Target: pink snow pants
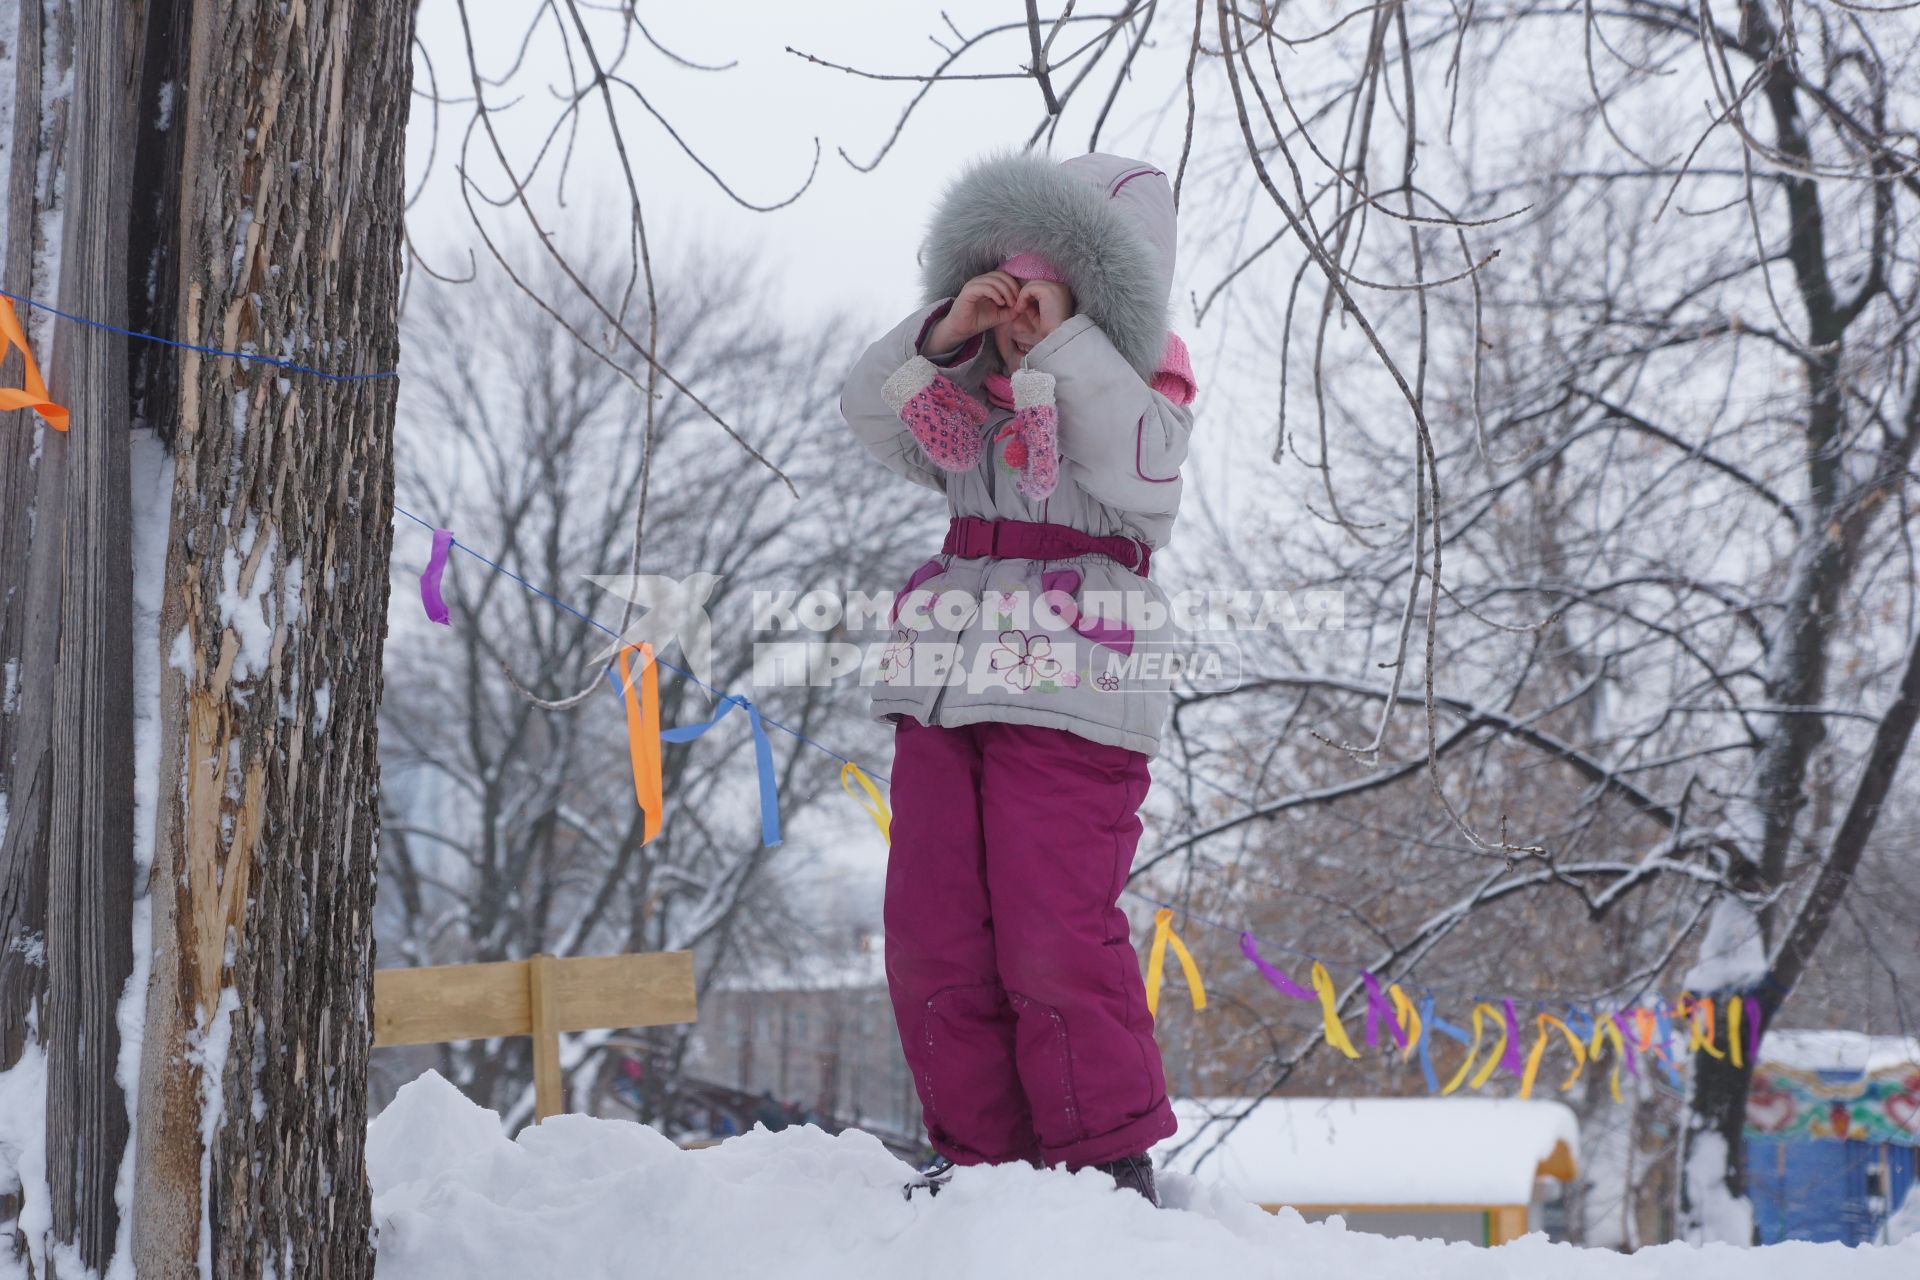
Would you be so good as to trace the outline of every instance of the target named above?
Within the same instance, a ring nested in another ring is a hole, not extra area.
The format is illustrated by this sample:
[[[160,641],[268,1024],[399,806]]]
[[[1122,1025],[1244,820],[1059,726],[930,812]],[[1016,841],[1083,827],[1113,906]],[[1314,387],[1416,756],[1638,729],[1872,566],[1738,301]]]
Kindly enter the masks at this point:
[[[1143,1152],[1176,1129],[1127,917],[1117,906],[1142,828],[1137,813],[1150,785],[1145,755],[1052,728],[992,723],[955,727],[926,726],[905,715],[896,722],[892,837],[884,904],[886,966],[892,1002],[933,1148],[961,1165],[1024,1160],[1076,1168]]]

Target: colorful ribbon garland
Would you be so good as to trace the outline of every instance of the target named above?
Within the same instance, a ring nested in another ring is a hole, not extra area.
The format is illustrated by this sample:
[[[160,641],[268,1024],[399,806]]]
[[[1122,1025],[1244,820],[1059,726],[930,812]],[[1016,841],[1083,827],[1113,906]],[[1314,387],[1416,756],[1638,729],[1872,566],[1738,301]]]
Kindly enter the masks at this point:
[[[16,345],[22,354],[24,369],[24,388],[0,388],[0,409],[30,409],[55,430],[65,432],[69,429],[70,414],[68,409],[52,401],[15,310],[10,300],[0,296],[0,362]]]
[[[1198,969],[1188,949],[1172,928],[1173,910],[1162,907],[1155,912],[1155,934],[1152,942],[1146,978],[1146,999],[1150,1016],[1156,1016],[1160,993],[1164,978],[1165,953],[1170,945],[1174,951],[1184,974],[1194,1009],[1206,1008],[1206,994]]]

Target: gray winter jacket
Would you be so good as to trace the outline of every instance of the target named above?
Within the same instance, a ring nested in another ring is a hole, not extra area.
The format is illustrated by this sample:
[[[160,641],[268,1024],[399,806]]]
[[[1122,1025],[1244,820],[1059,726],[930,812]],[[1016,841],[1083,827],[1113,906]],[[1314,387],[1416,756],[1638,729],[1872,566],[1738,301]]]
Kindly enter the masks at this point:
[[[1120,536],[1157,550],[1167,543],[1180,502],[1191,421],[1188,411],[1148,385],[1168,344],[1166,318],[1174,261],[1174,204],[1165,174],[1137,161],[1097,153],[1058,163],[1023,155],[989,159],[968,169],[945,193],[923,251],[926,303],[866,350],[846,378],[841,410],[859,440],[891,470],[947,496],[951,515],[1065,525],[1095,536]],[[1161,586],[1102,553],[1038,560],[940,554],[928,559],[897,592],[896,622],[872,669],[874,716],[953,726],[989,721],[1049,726],[1151,755],[1158,752],[1172,687],[1165,665],[1175,637]],[[999,432],[1012,412],[993,408],[979,429],[989,443],[970,471],[938,468],[901,416],[901,403],[939,374],[984,404],[982,381],[998,361],[988,341],[929,358],[919,347],[965,282],[1021,250],[1038,253],[1067,275],[1078,311],[1029,352],[1014,385],[1021,404],[1050,387],[1057,420],[1059,479],[1053,493],[1038,502],[1017,491]]]

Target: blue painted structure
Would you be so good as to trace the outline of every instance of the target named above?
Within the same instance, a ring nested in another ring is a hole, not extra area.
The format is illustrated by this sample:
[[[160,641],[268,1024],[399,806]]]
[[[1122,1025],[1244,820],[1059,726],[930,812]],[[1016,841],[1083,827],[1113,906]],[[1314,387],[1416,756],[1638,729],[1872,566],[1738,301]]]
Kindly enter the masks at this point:
[[[1759,1137],[1750,1133],[1747,1138],[1748,1190],[1761,1243],[1770,1244],[1790,1240],[1860,1244],[1877,1242],[1886,1217],[1901,1205],[1915,1181],[1918,1148],[1899,1144],[1825,1139]],[[1870,1195],[1870,1181],[1885,1181],[1877,1197]],[[1873,1176],[1884,1168],[1881,1179]]]

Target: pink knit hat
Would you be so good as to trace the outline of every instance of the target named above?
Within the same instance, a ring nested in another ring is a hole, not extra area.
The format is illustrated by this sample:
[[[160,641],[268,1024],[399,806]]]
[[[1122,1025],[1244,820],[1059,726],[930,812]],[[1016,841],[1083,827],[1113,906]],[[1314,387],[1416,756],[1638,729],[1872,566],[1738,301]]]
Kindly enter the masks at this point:
[[[1045,259],[1035,253],[1022,251],[1006,259],[999,264],[998,270],[1021,279],[1036,279],[1065,284],[1069,283],[1065,275]]]

